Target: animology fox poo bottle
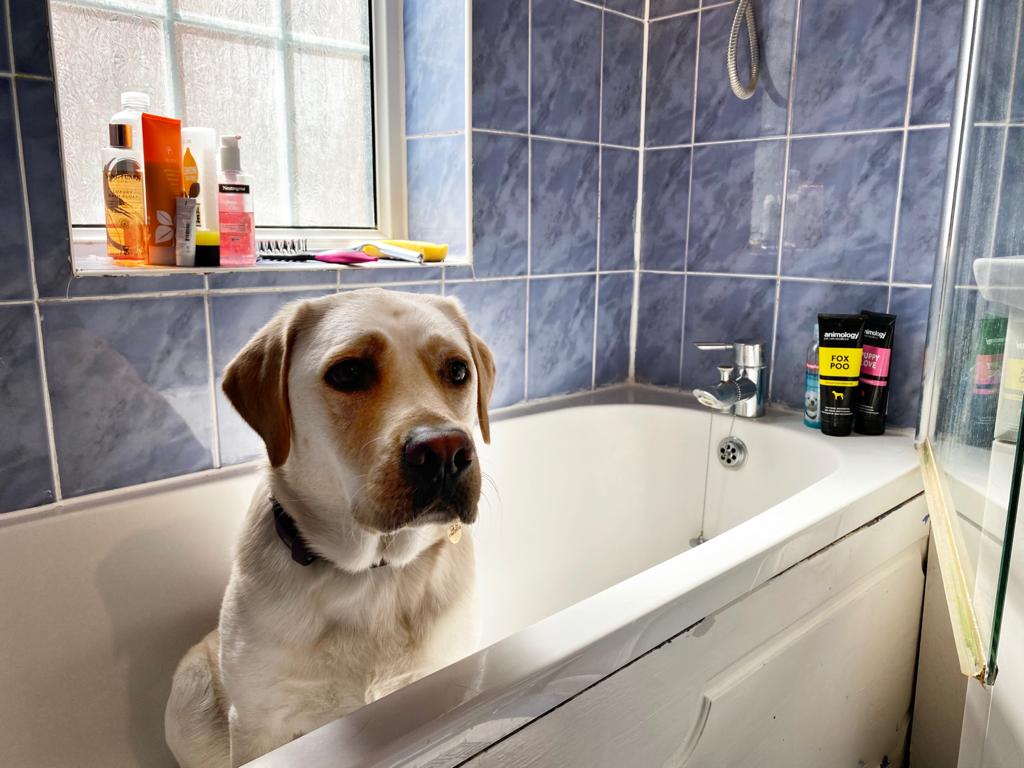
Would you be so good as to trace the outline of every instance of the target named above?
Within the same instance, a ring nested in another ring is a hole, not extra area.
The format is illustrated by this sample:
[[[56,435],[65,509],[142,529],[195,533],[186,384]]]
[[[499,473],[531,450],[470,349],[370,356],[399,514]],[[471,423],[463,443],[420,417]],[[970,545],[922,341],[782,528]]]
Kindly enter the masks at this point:
[[[825,435],[844,436],[851,434],[854,420],[854,402],[862,363],[863,319],[862,315],[845,315],[819,314],[819,344],[820,408],[821,430]]]

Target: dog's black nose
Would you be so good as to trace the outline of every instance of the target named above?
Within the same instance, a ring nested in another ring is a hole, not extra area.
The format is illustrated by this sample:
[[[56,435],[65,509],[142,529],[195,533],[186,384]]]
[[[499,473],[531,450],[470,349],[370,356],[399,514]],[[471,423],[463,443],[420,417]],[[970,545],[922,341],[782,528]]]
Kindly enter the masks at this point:
[[[452,484],[474,461],[473,442],[466,432],[456,429],[438,429],[426,427],[419,427],[412,430],[403,448],[403,465],[410,479],[419,490],[438,493]]]

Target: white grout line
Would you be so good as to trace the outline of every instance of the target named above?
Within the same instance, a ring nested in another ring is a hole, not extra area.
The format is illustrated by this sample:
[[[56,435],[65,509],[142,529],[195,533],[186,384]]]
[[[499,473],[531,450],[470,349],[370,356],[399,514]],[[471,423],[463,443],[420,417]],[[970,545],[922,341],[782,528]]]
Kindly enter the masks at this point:
[[[700,13],[704,11],[711,10],[721,7],[732,5],[735,0],[725,0],[722,2],[718,2],[687,10],[668,14],[649,19],[650,22],[656,22],[663,21]]]
[[[989,251],[986,255],[990,257],[994,255],[997,235],[1002,194],[1008,142],[1010,132],[1007,128],[1003,133],[1002,146],[998,166],[998,174],[995,187],[996,194],[992,209],[989,230],[991,237],[989,245]],[[1017,21],[1013,51],[1019,50],[1021,35],[1022,18],[1024,18],[1024,8],[1018,8]],[[1012,101],[1015,90],[1012,86],[1008,91],[1006,103],[1006,118],[1008,123],[1012,115]],[[1018,57],[1014,56],[1012,62],[1009,83],[1014,84],[1016,80]]]
[[[427,132],[419,134],[409,134],[404,137],[408,140],[418,140],[436,138],[441,138],[459,136],[466,132],[462,129],[452,129],[433,132]]]
[[[643,20],[622,11],[605,7],[605,6],[591,0],[573,0],[578,4],[586,6],[607,12],[607,13],[619,16],[635,21],[643,21]]]
[[[697,98],[699,85],[700,48],[703,13],[697,16],[695,45],[693,87],[691,106],[691,122],[688,179],[687,197],[685,221],[683,254],[684,271],[689,268],[689,242],[691,219],[693,184],[694,151],[693,146],[695,140],[697,113]],[[684,279],[682,314],[680,326],[680,341],[677,385],[681,385],[685,352],[686,337],[685,328],[688,288],[688,279]]]
[[[482,128],[473,127],[472,131],[485,134],[525,138],[532,137],[540,140],[590,146],[597,146],[617,149],[637,151],[642,148],[638,146],[632,146],[606,142],[553,136],[522,131]]]
[[[211,448],[213,467],[218,468],[222,466],[219,436],[219,413],[216,395],[216,379],[213,356],[212,324],[211,301],[208,289],[203,296],[203,301],[205,328],[206,352],[212,427]],[[204,275],[204,285],[208,286],[208,277]]]
[[[532,169],[533,162],[532,109],[532,76],[533,0],[527,0],[528,4],[527,79],[527,146],[528,158],[527,183],[527,278],[532,275]],[[529,325],[530,303],[530,281],[527,279],[525,300],[523,372],[523,401],[529,398]]]
[[[648,147],[647,151],[656,151],[695,147],[752,143],[774,141],[784,141],[788,139],[798,140],[822,138],[854,136],[915,131],[935,130],[949,128],[949,123],[931,123],[926,124],[867,129],[856,129],[836,131],[798,133],[769,135],[744,138],[694,141],[690,143],[663,145]]]
[[[595,260],[596,270],[600,272],[601,256],[601,232],[602,226],[601,207],[603,188],[603,151],[600,146],[602,142],[603,128],[604,61],[605,43],[605,31],[606,13],[601,13],[599,81],[598,138],[598,178],[596,224],[596,247]],[[596,388],[597,350],[598,335],[600,280],[599,276],[595,274],[594,281],[592,355],[591,389]]]
[[[39,299],[38,279],[36,275],[33,230],[28,194],[28,185],[18,96],[17,79],[11,79],[12,116],[19,170],[21,177],[21,193],[28,260],[28,270],[33,300],[33,314],[42,402],[53,488],[54,501],[59,502],[62,498],[60,472],[57,457],[54,422],[42,328],[43,319]],[[13,29],[8,2],[5,7],[8,36],[7,44],[12,67],[14,66]]]
[[[801,7],[801,0],[796,0],[792,40],[791,65],[787,101],[786,136],[780,207],[779,234],[775,279],[775,298],[773,312],[771,340],[771,358],[768,372],[769,376],[767,400],[771,400],[775,378],[775,371],[782,282],[782,267],[785,238],[786,211],[788,206],[788,180],[790,169],[793,117],[796,88],[796,77],[799,42]]]
[[[902,200],[909,139],[908,126],[909,128],[914,87],[916,58],[918,45],[922,6],[922,0],[916,0],[915,16],[908,76],[902,139],[893,218],[892,238],[888,276],[889,287],[887,292],[886,311],[891,311],[892,295],[892,283],[894,279]]]
[[[649,50],[649,22],[644,21],[642,31],[643,35],[641,65],[641,91],[639,125],[639,144],[641,148],[638,155],[637,168],[637,194],[634,209],[633,273],[634,277],[630,313],[629,338],[629,355],[627,381],[633,383],[636,379],[636,356],[639,328],[640,262],[643,231],[643,220],[644,182],[646,163],[646,150],[642,148],[645,142],[647,90],[647,70]],[[644,18],[648,17],[650,0],[644,0]]]

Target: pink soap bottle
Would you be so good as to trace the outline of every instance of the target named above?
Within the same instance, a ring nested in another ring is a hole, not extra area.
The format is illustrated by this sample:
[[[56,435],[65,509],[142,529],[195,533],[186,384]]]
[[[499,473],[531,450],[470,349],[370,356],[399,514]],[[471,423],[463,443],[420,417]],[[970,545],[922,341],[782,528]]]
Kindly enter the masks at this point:
[[[250,176],[243,173],[241,168],[239,142],[241,137],[237,135],[220,136],[220,169],[218,175],[218,205],[220,236],[220,266],[253,266],[256,262],[256,241]]]

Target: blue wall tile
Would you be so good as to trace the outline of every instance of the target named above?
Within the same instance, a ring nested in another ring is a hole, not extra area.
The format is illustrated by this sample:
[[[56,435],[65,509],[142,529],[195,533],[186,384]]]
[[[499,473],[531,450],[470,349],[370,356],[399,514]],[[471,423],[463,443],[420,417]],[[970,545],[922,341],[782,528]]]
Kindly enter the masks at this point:
[[[692,271],[729,272],[760,274],[775,273],[777,265],[785,152],[785,143],[780,141],[766,141],[697,147],[694,151],[688,258],[687,268]]]
[[[643,59],[643,24],[614,14],[605,14],[602,99],[602,142],[630,146],[639,146],[642,65]]]
[[[638,304],[638,329],[635,356],[636,380],[645,383],[673,386],[679,386],[684,298],[686,277],[681,275],[672,275],[640,273]]]
[[[256,332],[282,307],[291,302],[330,294],[322,291],[280,292],[213,296],[210,300],[211,332],[213,364],[216,381],[217,409],[217,426],[220,444],[221,464],[230,465],[265,456],[262,440],[244,421],[233,408],[221,389],[225,367]]]
[[[736,98],[730,88],[724,60],[735,10],[732,5],[712,9],[702,13],[695,136],[698,141],[744,138],[785,134],[790,82],[796,0],[755,0],[754,5],[759,30],[761,72],[753,96],[745,101]],[[738,68],[742,81],[747,77],[749,57],[745,27],[739,47]]]
[[[11,72],[11,64],[8,49],[7,24],[5,2],[0,1],[0,71],[7,72]]]
[[[531,247],[531,267],[533,272],[541,274],[590,271],[595,268],[596,260],[598,161],[598,148],[593,146],[534,139],[532,148]]]
[[[948,122],[952,114],[953,100],[964,4],[962,0],[922,0],[911,110],[911,123],[918,124]]]
[[[473,132],[473,265],[476,275],[480,277],[522,275],[527,272],[528,244],[529,168],[529,141],[525,137],[498,135]]]
[[[689,180],[690,148],[665,150],[647,151],[645,157],[642,240],[641,247],[641,266],[646,269],[673,270],[682,270],[685,265],[687,208]]]
[[[510,405],[521,401],[525,398],[524,377],[526,304],[527,280],[481,281],[445,284],[445,294],[457,298],[463,305],[473,329],[485,342],[493,353],[497,369],[495,387],[490,406],[494,408]]]
[[[900,282],[931,283],[939,239],[945,178],[946,155],[948,147],[948,129],[913,131],[908,134],[893,280]]]
[[[211,445],[212,419],[208,373],[205,317],[201,296],[157,299],[93,301],[47,305],[43,309],[43,332],[62,493],[70,497],[177,475],[212,467]]]
[[[803,6],[801,10],[794,107],[794,130],[798,132],[831,131],[903,125],[906,102],[912,39],[916,8],[914,0],[865,0],[853,4],[844,0],[820,0]]]
[[[506,0],[502,2],[491,0],[473,0],[473,28],[472,115],[473,127],[525,132],[528,126],[529,10],[528,0]]]
[[[65,187],[59,151],[59,140],[54,86],[51,82],[18,80],[17,93],[27,182],[35,266],[40,294],[44,296],[63,295],[70,273],[70,248],[66,205],[63,193]]]
[[[341,286],[375,285],[401,283],[441,281],[443,274],[443,269],[440,265],[432,264],[426,264],[418,266],[371,267],[371,268],[352,266],[340,271],[339,275]]]
[[[972,118],[977,121],[1000,121],[1005,119],[1011,95],[1013,59],[1007,52],[1013,48],[1020,11],[1019,5],[1015,3],[986,3],[980,30],[975,29],[975,44],[977,51],[974,67],[976,73],[974,77],[975,91]]]
[[[639,156],[638,151],[609,148],[602,148],[600,245],[599,262],[600,270],[633,269]]]
[[[532,0],[532,71],[531,123],[532,131],[542,135],[596,141],[598,137],[598,126],[600,95],[602,11],[568,0]]]
[[[693,93],[698,21],[697,14],[691,14],[649,24],[649,31],[646,98],[646,146],[660,146],[690,143],[693,117]]]
[[[804,372],[807,349],[813,337],[813,328],[819,313],[857,313],[864,309],[884,312],[887,305],[888,289],[886,285],[868,285],[783,281],[780,289],[775,353],[771,377],[771,400],[802,409],[804,401]]]
[[[406,114],[406,134],[411,135],[465,129],[465,19],[464,0],[404,0],[404,39]]]
[[[450,254],[466,254],[466,138],[460,135],[407,140],[408,212],[408,226],[410,238],[448,244]]]
[[[12,80],[0,78],[0,175],[5,180],[0,186],[0,230],[3,240],[0,246],[0,270],[4,276],[0,283],[0,299],[23,299],[32,297],[28,241],[23,200],[22,179],[16,141],[16,130],[13,107]],[[0,3],[0,11],[4,10]]]
[[[907,427],[916,426],[920,411],[921,389],[929,306],[931,291],[926,288],[892,288],[890,311],[897,315],[896,327],[890,372],[890,395],[887,420],[890,425]]]
[[[593,372],[595,278],[588,276],[547,279],[530,280],[527,398],[536,398],[568,393],[590,388]]]
[[[851,136],[802,139],[792,142],[786,209],[782,274],[866,280],[888,280],[902,138],[899,132]]]
[[[49,4],[41,0],[7,0],[11,19],[15,70],[19,73],[46,76],[52,76],[49,27]]]
[[[291,269],[284,271],[270,269],[260,272],[239,272],[211,273],[208,278],[210,289],[307,286],[312,285],[336,285],[338,281],[338,273],[335,269],[311,267],[305,270]]]
[[[650,6],[649,13],[651,19],[656,19],[663,16],[695,9],[700,6],[700,0],[650,0]]]
[[[1010,125],[1007,129],[1005,156],[1000,180],[1002,187],[998,198],[999,204],[993,252],[993,256],[1015,256],[1024,253],[1024,213],[1021,209],[1021,201],[1024,197],[1024,128]]]
[[[630,356],[630,331],[634,283],[634,273],[602,275],[599,279],[595,377],[595,385],[600,386],[625,381],[628,375]]]
[[[609,9],[629,14],[635,17],[642,18],[644,14],[644,0],[605,0],[605,7]]]
[[[710,386],[718,382],[719,376],[716,365],[733,361],[731,352],[709,352],[695,349],[694,342],[730,342],[747,339],[764,342],[766,359],[771,360],[771,347],[774,318],[776,285],[774,280],[763,279],[697,276],[687,277],[687,290],[685,314],[681,385],[685,389]]]
[[[999,187],[999,175],[1002,164],[1002,151],[1006,138],[1006,127],[981,126],[973,129],[964,162],[964,178],[971,179],[972,183],[964,186],[961,204],[959,236],[963,242],[970,242],[974,251],[980,257],[990,257],[994,243],[995,226]],[[958,260],[956,284],[974,285],[973,259]]]
[[[3,478],[0,488],[0,513],[52,502],[54,498],[39,362],[34,310],[31,305],[0,307],[0,420],[7,437],[0,445],[0,474]]]

